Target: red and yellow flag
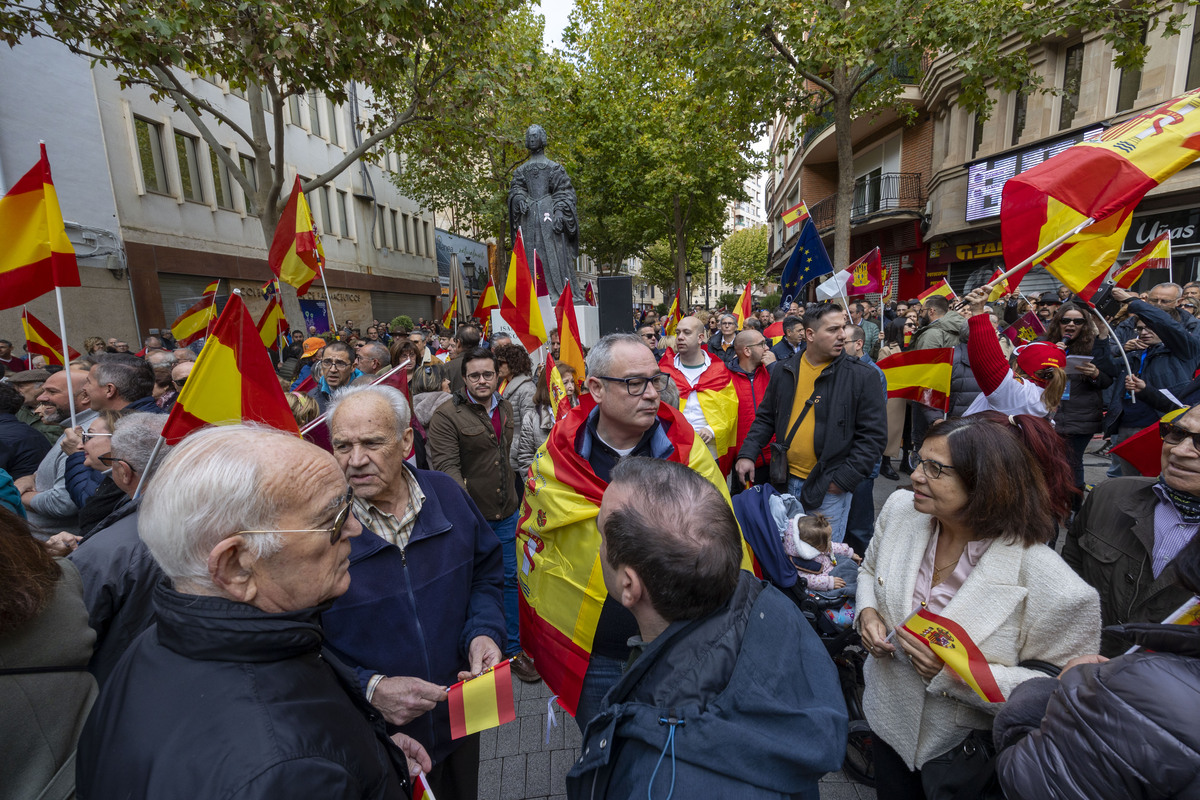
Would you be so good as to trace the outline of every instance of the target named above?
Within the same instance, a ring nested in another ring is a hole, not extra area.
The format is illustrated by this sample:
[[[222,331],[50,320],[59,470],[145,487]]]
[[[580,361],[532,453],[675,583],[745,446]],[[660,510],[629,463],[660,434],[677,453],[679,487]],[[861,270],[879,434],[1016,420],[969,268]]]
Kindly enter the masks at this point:
[[[526,491],[517,532],[521,638],[524,649],[535,658],[539,672],[567,712],[574,716],[606,593],[599,557],[600,536],[595,523],[606,486],[575,448],[575,440],[595,403],[586,399],[554,425],[546,442],[539,448],[526,478]],[[710,454],[678,409],[660,402],[657,416],[674,448],[667,459],[687,465],[711,482],[728,502],[728,487]],[[752,562],[749,548],[743,544],[743,569],[750,569]]]
[[[1130,290],[1145,269],[1171,269],[1170,236],[1169,231],[1165,231],[1152,240],[1129,261],[1127,265],[1116,273],[1112,279],[1116,286]]]
[[[216,317],[216,293],[210,294],[205,293],[202,299],[182,313],[172,324],[171,332],[179,347],[184,347],[205,335],[211,322]]]
[[[802,223],[809,217],[809,213],[805,204],[802,200],[800,203],[786,210],[782,214],[782,219],[785,224],[789,228]]]
[[[587,282],[585,289],[585,302],[592,306],[597,306],[597,301],[592,282]]]
[[[1025,314],[1001,333],[1017,346],[1034,341],[1045,332],[1045,327],[1040,319],[1034,312],[1030,311]]]
[[[1013,291],[1007,278],[1003,278],[993,288],[989,294],[988,298],[988,302],[993,302],[1010,293]],[[989,279],[988,283],[994,281],[1003,274],[1004,269],[995,269]]]
[[[26,341],[26,351],[31,355],[40,355],[44,356],[48,365],[56,365],[65,366],[68,362],[80,357],[80,353],[72,348],[67,347],[68,354],[65,361],[63,355],[64,347],[61,338],[57,335],[47,326],[23,308],[22,315],[22,324]]]
[[[424,772],[420,772],[416,776],[412,778],[413,790],[413,800],[436,800],[432,791],[429,785],[427,777]]]
[[[476,732],[500,726],[515,719],[515,707],[509,660],[505,660],[492,669],[470,680],[453,684],[448,690],[448,706],[452,739],[459,739]]]
[[[512,328],[528,352],[532,353],[547,341],[547,334],[537,299],[536,288],[525,252],[522,233],[518,227],[503,296],[500,303],[500,314]]]
[[[1168,412],[1158,421],[1142,429],[1111,448],[1110,452],[1131,464],[1145,477],[1157,477],[1161,474],[1163,466],[1162,462],[1163,442],[1159,429],[1159,422],[1171,422],[1183,414],[1189,408],[1180,408]]]
[[[306,293],[312,282],[319,276],[324,263],[324,254],[319,237],[316,232],[310,209],[301,188],[300,179],[297,175],[290,196],[277,225],[268,256],[269,265],[276,277],[295,287],[298,295]]]
[[[752,315],[751,282],[748,281],[744,290],[734,308],[734,314],[736,318],[738,331],[741,331],[744,327],[745,321]]]
[[[268,302],[267,306],[257,325],[261,340],[265,347],[269,350],[279,345],[279,335],[287,333],[288,327],[287,320],[278,296],[272,296]]]
[[[4,247],[0,249],[0,309],[15,308],[58,287],[77,287],[81,285],[75,253],[67,235],[52,178],[45,145],[41,144],[40,161],[15,183],[0,200],[0,231],[4,231]]]
[[[442,319],[442,328],[448,331],[452,327],[457,311],[458,294],[455,290],[450,304]]]
[[[846,287],[847,296],[857,296],[884,292],[882,261],[880,248],[877,247],[848,266],[847,271],[851,276],[850,282]]]
[[[202,293],[203,296],[215,295],[218,291],[220,280],[218,279],[206,286]]]
[[[574,368],[577,385],[582,382],[586,374],[585,360],[582,349],[582,341],[571,295],[567,290],[560,295],[556,308],[556,313],[560,345],[560,353],[558,361]]]
[[[670,376],[679,392],[679,407],[681,411],[687,408],[690,396],[693,392],[706,420],[714,435],[710,445],[722,473],[728,473],[736,454],[739,400],[731,372],[719,358],[711,357],[708,368],[692,384],[674,364],[675,354],[669,349],[663,356],[659,364],[660,370]]]
[[[298,434],[297,425],[285,398],[267,351],[240,296],[234,293],[214,326],[167,420],[162,434],[169,444],[176,444],[192,431],[208,425],[234,424],[244,421],[258,422],[281,430]]]
[[[562,418],[571,409],[570,398],[563,376],[551,355],[547,354],[546,359],[545,372],[547,383],[551,398],[551,407],[555,421]]]
[[[953,348],[933,348],[898,353],[879,360],[876,365],[886,374],[888,397],[912,400],[935,409],[948,411],[950,407],[950,390],[953,356]]]
[[[668,311],[664,326],[664,333],[668,336],[674,336],[676,332],[676,327],[678,323],[682,318],[680,307],[680,293],[678,290]]]
[[[480,295],[472,316],[480,322],[485,336],[489,331],[491,319],[491,310],[500,308],[494,283],[489,273],[489,280],[484,290]]]
[[[984,654],[960,625],[946,617],[935,614],[921,608],[903,624],[904,629],[925,641],[931,650],[986,702],[997,703],[1005,701]]]
[[[949,299],[956,298],[955,294],[945,279],[941,279],[937,282],[918,295],[918,301],[923,303],[928,298],[935,295],[945,297]]]
[[[1001,217],[1003,250],[1006,262],[1014,267],[1089,219],[1097,220],[1048,254],[1042,264],[1059,280],[1080,296],[1090,297],[1103,280],[1122,245],[1132,219],[1132,212],[1147,192],[1200,157],[1200,92],[1198,88],[1105,131],[1098,140],[1078,143],[1029,170],[1008,180],[1003,187]]]
[[[549,297],[548,287],[546,282],[543,263],[535,248],[534,253],[535,276],[536,282],[536,291],[537,297]]]

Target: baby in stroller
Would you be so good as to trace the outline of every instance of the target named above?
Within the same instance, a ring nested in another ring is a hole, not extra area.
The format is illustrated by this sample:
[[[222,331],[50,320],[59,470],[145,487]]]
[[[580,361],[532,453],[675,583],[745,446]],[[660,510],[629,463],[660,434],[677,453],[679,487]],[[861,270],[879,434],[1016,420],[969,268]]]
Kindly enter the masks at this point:
[[[770,514],[787,557],[798,576],[804,578],[809,592],[819,599],[824,614],[837,626],[844,629],[853,623],[858,569],[861,558],[847,545],[831,541],[832,526],[823,514],[807,515],[798,499],[788,494],[773,494],[769,499]]]

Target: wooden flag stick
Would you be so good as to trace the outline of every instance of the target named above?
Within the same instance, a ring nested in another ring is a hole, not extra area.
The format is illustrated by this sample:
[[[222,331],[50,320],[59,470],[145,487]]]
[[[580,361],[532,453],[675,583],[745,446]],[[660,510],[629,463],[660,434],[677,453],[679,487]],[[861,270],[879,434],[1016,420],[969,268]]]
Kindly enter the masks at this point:
[[[398,371],[407,367],[410,361],[407,359],[371,383],[371,385],[378,385],[384,382]],[[316,428],[327,417],[327,412],[324,412],[316,418],[299,430],[301,436]]]
[[[997,276],[986,284],[989,291],[1001,281],[1032,264],[1058,247],[1072,237],[1096,222],[1094,218],[1087,218],[1077,226],[1037,251],[1014,267]]]

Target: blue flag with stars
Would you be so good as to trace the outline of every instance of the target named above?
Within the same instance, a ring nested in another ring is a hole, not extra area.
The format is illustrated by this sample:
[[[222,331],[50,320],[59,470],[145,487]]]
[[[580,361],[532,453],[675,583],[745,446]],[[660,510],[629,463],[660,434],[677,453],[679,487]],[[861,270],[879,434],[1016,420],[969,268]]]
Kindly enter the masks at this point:
[[[798,242],[782,272],[781,281],[781,306],[785,308],[798,297],[802,287],[813,279],[833,272],[833,266],[813,221],[810,216],[805,221],[801,230]]]

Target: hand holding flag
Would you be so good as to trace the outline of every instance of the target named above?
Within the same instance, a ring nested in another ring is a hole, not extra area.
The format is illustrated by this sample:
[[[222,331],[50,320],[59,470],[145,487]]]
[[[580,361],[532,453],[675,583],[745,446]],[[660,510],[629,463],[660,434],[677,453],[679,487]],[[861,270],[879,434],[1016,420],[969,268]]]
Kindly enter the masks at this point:
[[[476,732],[502,725],[515,719],[515,707],[509,660],[505,660],[477,677],[454,684],[447,691],[452,739],[459,739]]]
[[[1005,701],[984,654],[959,624],[945,617],[921,608],[902,624],[901,628],[921,640],[954,672],[986,702],[997,703]]]

